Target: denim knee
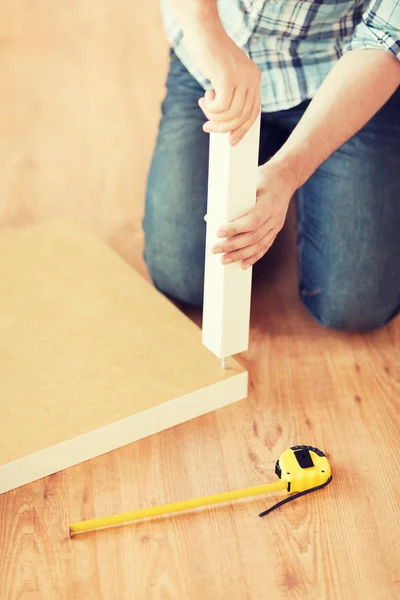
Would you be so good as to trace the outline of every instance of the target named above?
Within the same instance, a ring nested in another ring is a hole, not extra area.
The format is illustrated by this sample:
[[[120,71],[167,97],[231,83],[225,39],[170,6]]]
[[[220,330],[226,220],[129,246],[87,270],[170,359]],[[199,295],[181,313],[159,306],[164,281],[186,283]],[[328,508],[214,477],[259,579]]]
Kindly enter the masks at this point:
[[[149,274],[155,287],[164,295],[171,299],[190,306],[201,307],[203,303],[204,279],[204,265],[189,264],[184,259],[180,260],[175,256],[171,261],[171,256],[161,255],[157,253],[153,253],[147,249],[144,253],[144,259],[146,263]]]
[[[145,242],[144,258],[150,275],[156,288],[165,295],[172,299],[188,305],[201,306],[203,301],[206,226],[204,216],[206,212],[209,150],[209,136],[202,129],[206,119],[197,101],[205,92],[175,56],[171,60],[166,86],[167,93],[162,106],[162,117],[148,176],[143,227]]]
[[[374,296],[363,298],[357,298],[351,295],[347,299],[341,295],[334,297],[321,291],[313,293],[304,293],[300,295],[303,303],[306,308],[321,325],[329,329],[342,331],[359,332],[365,332],[377,330],[390,322],[399,313],[399,306],[397,306],[383,297]]]

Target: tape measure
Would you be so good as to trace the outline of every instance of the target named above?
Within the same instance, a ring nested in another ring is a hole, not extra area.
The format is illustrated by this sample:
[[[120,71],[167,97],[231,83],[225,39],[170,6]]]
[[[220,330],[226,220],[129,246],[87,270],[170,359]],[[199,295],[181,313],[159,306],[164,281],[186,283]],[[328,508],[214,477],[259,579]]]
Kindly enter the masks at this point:
[[[160,506],[147,508],[112,516],[89,520],[72,524],[69,528],[70,536],[89,531],[144,519],[235,500],[278,491],[286,491],[293,494],[259,514],[259,516],[263,517],[279,507],[302,496],[323,488],[331,482],[332,476],[329,461],[323,452],[311,446],[299,445],[287,449],[280,457],[275,466],[275,472],[278,477],[279,481],[262,485],[169,504]]]
[[[262,517],[268,514],[277,508],[297,498],[326,487],[331,482],[332,478],[331,468],[328,460],[324,453],[316,448],[310,446],[298,445],[287,449],[276,463],[275,468],[275,472],[279,479],[283,480],[287,486],[287,492],[298,492],[287,498],[268,509],[258,515]]]

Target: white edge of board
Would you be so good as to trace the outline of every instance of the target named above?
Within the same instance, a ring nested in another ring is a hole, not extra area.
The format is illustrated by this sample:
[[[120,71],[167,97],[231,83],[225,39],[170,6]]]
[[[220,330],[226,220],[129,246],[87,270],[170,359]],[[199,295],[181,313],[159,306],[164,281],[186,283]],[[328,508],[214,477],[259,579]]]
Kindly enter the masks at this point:
[[[229,134],[210,133],[209,174],[208,183],[206,246],[202,335],[202,343],[213,353],[221,359],[247,350],[249,345],[252,275],[252,266],[244,271],[239,263],[221,265],[221,254],[212,254],[211,247],[220,240],[215,236],[219,227],[248,213],[255,206],[256,196],[258,157],[260,132],[260,116],[241,141],[234,147],[229,142]]]
[[[6,464],[0,467],[0,494],[7,492],[106,453],[208,413],[243,399],[248,395],[248,373],[246,371],[218,382],[123,419]]]

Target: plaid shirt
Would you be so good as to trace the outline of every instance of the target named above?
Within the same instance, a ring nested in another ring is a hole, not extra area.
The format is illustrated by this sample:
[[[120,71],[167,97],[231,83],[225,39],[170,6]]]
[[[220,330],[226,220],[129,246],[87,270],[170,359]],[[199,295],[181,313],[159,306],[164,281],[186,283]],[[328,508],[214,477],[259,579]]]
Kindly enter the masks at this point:
[[[261,94],[263,111],[275,111],[290,108],[313,96],[330,70],[343,53],[354,49],[374,48],[392,52],[400,61],[400,0],[218,0],[219,14],[225,30],[232,39],[259,67],[262,73]],[[206,89],[211,89],[211,84],[196,68],[185,51],[181,30],[168,7],[168,0],[160,0],[165,33],[175,53],[198,82]]]

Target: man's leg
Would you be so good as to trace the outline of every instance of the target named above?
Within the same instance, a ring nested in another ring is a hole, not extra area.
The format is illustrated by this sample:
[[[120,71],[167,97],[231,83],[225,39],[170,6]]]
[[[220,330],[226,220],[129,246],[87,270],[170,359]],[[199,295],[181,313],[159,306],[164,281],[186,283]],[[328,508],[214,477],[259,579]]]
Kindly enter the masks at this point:
[[[198,305],[202,303],[203,290],[205,239],[205,227],[204,216],[206,211],[209,144],[209,135],[203,132],[202,127],[206,120],[198,104],[198,100],[204,93],[201,87],[191,76],[176,57],[171,53],[170,69],[167,80],[167,93],[162,106],[162,115],[155,149],[148,178],[143,226],[145,237],[144,257],[151,277],[156,287],[166,295],[189,304]]]
[[[198,99],[205,93],[177,58],[172,54],[167,84],[167,94],[162,106],[162,114],[157,141],[149,173],[143,226],[145,235],[145,246],[144,257],[151,277],[156,287],[167,296],[185,303],[200,306],[203,301],[206,226],[204,219],[207,203],[209,144],[209,135],[203,132],[202,127],[206,120],[198,104]],[[276,126],[265,126],[262,119],[260,146],[260,160],[266,161],[277,149],[282,137]]]
[[[386,324],[399,312],[400,306],[400,89],[368,124],[324,163],[298,193],[297,202],[300,293],[305,306],[322,325],[335,329],[354,330],[372,330]]]

